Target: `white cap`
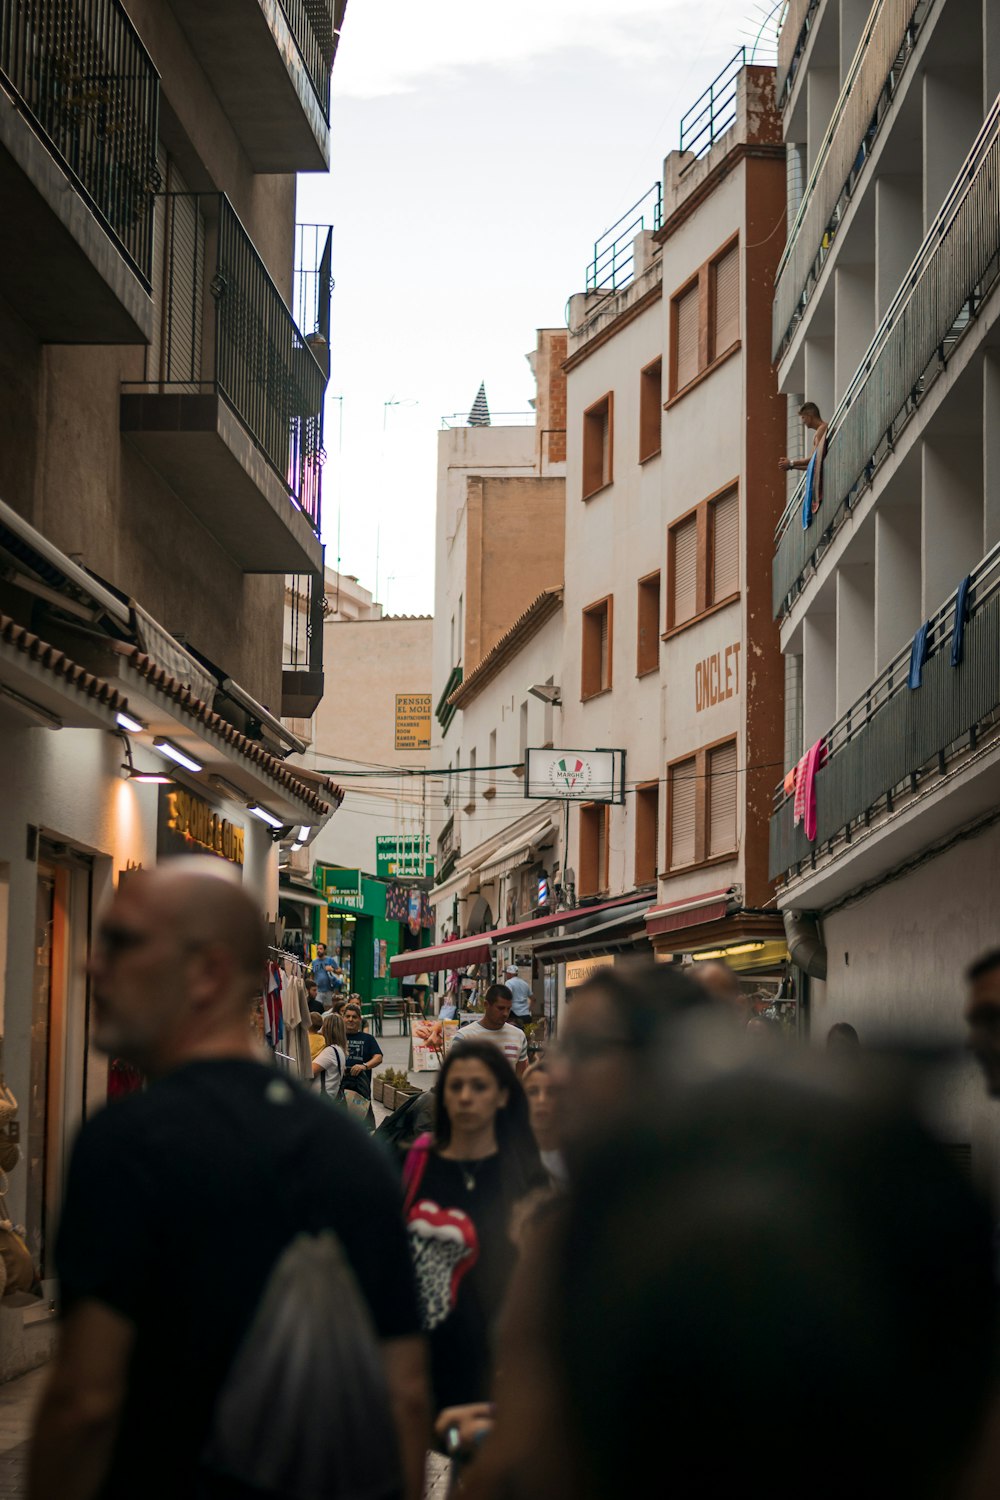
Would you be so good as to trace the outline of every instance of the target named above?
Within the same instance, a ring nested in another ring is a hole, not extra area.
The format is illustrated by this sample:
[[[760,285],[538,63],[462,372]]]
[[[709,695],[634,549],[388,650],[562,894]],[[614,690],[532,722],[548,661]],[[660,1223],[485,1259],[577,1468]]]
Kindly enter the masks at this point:
[[[518,971],[517,964],[511,963],[506,966],[505,973],[508,975],[517,975]]]

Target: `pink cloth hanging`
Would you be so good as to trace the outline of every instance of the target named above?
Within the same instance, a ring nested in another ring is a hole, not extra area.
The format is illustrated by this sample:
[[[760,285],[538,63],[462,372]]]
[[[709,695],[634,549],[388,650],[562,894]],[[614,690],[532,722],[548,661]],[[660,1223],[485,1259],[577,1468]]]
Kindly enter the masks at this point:
[[[794,817],[794,823],[803,822],[806,837],[810,843],[816,839],[817,815],[815,778],[818,771],[826,762],[827,756],[825,741],[822,737],[814,743],[802,758],[797,769]]]

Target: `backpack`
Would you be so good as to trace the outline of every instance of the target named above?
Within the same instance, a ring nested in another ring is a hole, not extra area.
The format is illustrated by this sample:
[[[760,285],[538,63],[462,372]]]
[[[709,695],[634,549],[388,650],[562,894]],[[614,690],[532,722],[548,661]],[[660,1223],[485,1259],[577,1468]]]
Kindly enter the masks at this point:
[[[402,1489],[402,1470],[382,1354],[370,1314],[338,1237],[330,1230],[316,1235],[299,1235],[283,1252],[270,1274],[252,1322],[220,1392],[202,1462],[204,1498],[248,1491],[264,1500],[387,1500]]]

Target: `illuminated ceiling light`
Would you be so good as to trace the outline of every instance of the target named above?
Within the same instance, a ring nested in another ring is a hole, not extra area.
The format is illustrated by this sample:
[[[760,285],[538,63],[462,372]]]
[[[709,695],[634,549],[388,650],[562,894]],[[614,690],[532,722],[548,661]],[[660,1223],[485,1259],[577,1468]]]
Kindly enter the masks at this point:
[[[254,803],[248,806],[248,812],[272,828],[276,829],[284,826],[281,819],[277,817],[265,808],[259,804]]]
[[[698,952],[692,954],[693,961],[700,962],[724,959],[759,951],[766,946],[765,941],[755,941],[732,946]]]
[[[116,721],[119,727],[128,732],[137,734],[143,731],[146,726],[132,715],[125,711],[119,711],[116,716]]]
[[[312,830],[312,825],[301,825],[298,831],[298,839],[301,843],[307,840]]]
[[[203,770],[203,765],[173,743],[163,738],[156,738],[153,743],[155,749],[189,771],[195,773]]]
[[[297,841],[292,843],[289,847],[289,852],[297,852],[303,847],[302,843]]]
[[[130,769],[128,775],[129,780],[142,784],[174,785],[174,778],[167,772],[144,771]]]

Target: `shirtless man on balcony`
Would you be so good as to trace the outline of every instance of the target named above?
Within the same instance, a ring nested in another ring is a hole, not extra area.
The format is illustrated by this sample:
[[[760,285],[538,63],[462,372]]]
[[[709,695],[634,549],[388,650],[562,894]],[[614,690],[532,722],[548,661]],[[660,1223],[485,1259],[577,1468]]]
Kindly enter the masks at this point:
[[[785,472],[792,470],[805,471],[808,467],[812,454],[818,450],[825,441],[829,424],[822,419],[818,406],[812,402],[805,402],[799,409],[799,415],[805,428],[814,432],[813,446],[808,458],[796,460],[790,459],[786,456],[779,459],[779,469]]]

